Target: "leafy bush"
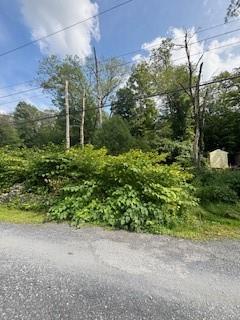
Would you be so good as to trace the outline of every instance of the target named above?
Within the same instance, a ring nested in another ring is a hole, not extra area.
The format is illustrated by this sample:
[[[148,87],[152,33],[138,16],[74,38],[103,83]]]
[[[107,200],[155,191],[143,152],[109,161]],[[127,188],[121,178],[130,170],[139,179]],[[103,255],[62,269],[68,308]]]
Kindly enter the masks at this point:
[[[20,183],[24,181],[26,178],[28,174],[28,169],[29,163],[27,158],[27,154],[25,149],[17,149],[12,151],[8,148],[6,147],[0,149],[0,193],[6,191],[16,183]]]
[[[104,161],[98,161],[98,170],[91,174],[91,180],[83,180],[63,188],[55,205],[50,211],[50,217],[59,220],[71,220],[76,226],[82,222],[102,222],[111,226],[135,231],[146,230],[154,225],[159,225],[159,224],[171,226],[187,218],[192,206],[197,204],[191,193],[193,189],[187,181],[191,176],[182,170],[177,165],[169,166],[162,164],[163,158],[157,154],[151,153],[145,153],[138,151],[131,151],[118,157],[108,156],[104,156]],[[79,151],[79,160],[82,154]],[[84,163],[83,158],[80,162]]]
[[[197,195],[203,203],[206,202],[216,202],[235,203],[240,200],[240,171],[234,170],[217,170],[205,169],[196,173],[196,177],[194,183],[197,189]]]
[[[56,220],[68,220],[77,225],[83,222],[92,222],[103,223],[118,228],[130,230],[151,230],[160,225],[173,226],[187,219],[192,207],[197,204],[196,200],[192,195],[194,191],[190,183],[191,175],[176,165],[164,165],[165,156],[152,153],[145,153],[141,151],[130,151],[124,154],[116,156],[107,155],[107,149],[96,150],[91,146],[86,146],[83,150],[79,148],[73,148],[67,152],[59,149],[50,148],[43,150],[29,150],[29,154],[26,150],[18,150],[5,153],[1,160],[0,174],[2,185],[9,186],[20,181],[25,187],[23,191],[23,197],[14,199],[13,205],[26,209],[49,208],[49,218]]]
[[[129,151],[134,145],[135,141],[131,134],[128,126],[126,121],[124,121],[120,116],[114,116],[105,120],[101,128],[97,129],[96,133],[94,137],[94,143],[97,147],[101,147],[106,146],[110,154],[114,154],[115,155],[124,152]]]
[[[235,191],[230,188],[229,186],[225,185],[209,185],[200,188],[198,192],[198,195],[202,202],[218,202],[235,203],[238,201],[238,197]]]
[[[192,157],[192,146],[191,141],[184,141],[172,140],[165,138],[164,138],[160,140],[158,148],[160,152],[164,152],[168,154],[167,161],[169,163],[178,162],[181,166],[186,167],[191,167],[193,166]]]
[[[39,187],[43,187],[50,191],[57,191],[69,183],[76,183],[96,176],[104,163],[107,153],[106,149],[94,150],[93,146],[86,146],[84,150],[77,148],[72,148],[69,152],[61,151],[44,152],[40,157],[35,157],[31,164],[30,172],[28,182],[28,188],[32,188],[35,189]]]

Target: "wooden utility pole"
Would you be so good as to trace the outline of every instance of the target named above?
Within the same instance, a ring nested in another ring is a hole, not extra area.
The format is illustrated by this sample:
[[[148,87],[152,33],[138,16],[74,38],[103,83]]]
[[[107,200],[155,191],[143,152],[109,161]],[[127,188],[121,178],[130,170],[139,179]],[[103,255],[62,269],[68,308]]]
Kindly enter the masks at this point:
[[[68,92],[69,83],[67,79],[65,82],[65,106],[66,122],[66,149],[69,150],[70,148],[70,127],[69,110],[69,90]]]
[[[97,94],[97,98],[98,104],[97,102],[98,114],[98,127],[101,127],[102,125],[102,108],[101,95],[100,91],[99,74],[99,68],[97,56],[95,47],[93,48],[94,52],[95,68],[96,87]]]
[[[84,128],[85,116],[85,112],[86,96],[86,91],[84,88],[83,92],[82,105],[81,115],[80,124],[80,144],[83,149],[84,147]]]

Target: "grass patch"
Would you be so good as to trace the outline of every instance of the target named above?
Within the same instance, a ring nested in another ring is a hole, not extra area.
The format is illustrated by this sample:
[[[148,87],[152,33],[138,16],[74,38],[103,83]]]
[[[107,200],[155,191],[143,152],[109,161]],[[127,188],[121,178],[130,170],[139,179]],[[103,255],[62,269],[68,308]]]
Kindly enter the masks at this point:
[[[169,229],[162,227],[159,228],[159,230],[155,230],[155,233],[164,235],[168,235],[187,239],[196,240],[207,240],[222,239],[226,238],[231,239],[240,239],[240,204],[235,205],[219,204],[211,204],[195,209],[194,216],[196,217],[196,221],[193,223],[189,223],[189,225],[184,225]]]
[[[197,207],[193,213],[194,217],[193,221],[188,224],[176,226],[171,229],[160,225],[157,229],[151,230],[151,233],[155,234],[164,235],[192,240],[197,240],[204,241],[209,240],[232,239],[240,239],[240,204],[236,205],[218,204],[210,204],[204,207]],[[83,223],[77,226],[81,228],[87,227],[96,226],[102,227],[107,230],[113,230],[114,228],[107,226],[102,223]],[[231,214],[231,217],[228,215]]]
[[[23,224],[39,224],[43,223],[45,219],[45,215],[30,211],[25,211],[17,209],[11,208],[9,208],[5,206],[0,206],[0,222],[10,223]]]
[[[161,226],[157,229],[151,230],[155,234],[167,235],[181,238],[195,240],[205,240],[222,239],[226,238],[231,239],[240,239],[240,204],[235,205],[221,204],[211,204],[195,209],[194,216],[196,217],[195,222],[179,226],[171,229]],[[0,206],[0,222],[14,223],[19,224],[40,224],[46,221],[46,216],[32,211],[27,211],[11,208],[4,206]],[[84,223],[77,226],[80,228],[94,226],[100,226],[106,229],[113,229],[106,226],[102,223],[98,223],[92,224],[88,223]]]

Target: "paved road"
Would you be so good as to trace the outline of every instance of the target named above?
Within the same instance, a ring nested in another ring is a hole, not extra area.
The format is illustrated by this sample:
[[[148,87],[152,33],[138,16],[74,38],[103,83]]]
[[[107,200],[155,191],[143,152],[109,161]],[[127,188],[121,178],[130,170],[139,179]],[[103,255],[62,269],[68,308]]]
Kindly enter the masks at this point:
[[[219,241],[204,243],[200,243],[165,237],[147,235],[105,231],[99,228],[94,228],[75,230],[66,225],[45,224],[41,226],[0,224],[0,320],[26,320],[89,319],[93,320],[109,319],[136,319],[183,320],[240,319],[240,242],[234,241]]]

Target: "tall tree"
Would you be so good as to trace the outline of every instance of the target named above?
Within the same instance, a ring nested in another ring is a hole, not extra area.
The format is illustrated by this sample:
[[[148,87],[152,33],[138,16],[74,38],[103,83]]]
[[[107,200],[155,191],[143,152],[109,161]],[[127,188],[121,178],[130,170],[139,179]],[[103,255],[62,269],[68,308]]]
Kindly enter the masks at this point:
[[[23,101],[18,103],[13,114],[14,123],[18,134],[23,144],[29,147],[38,146],[38,147],[46,145],[51,143],[55,143],[60,144],[63,140],[63,136],[62,132],[59,127],[55,117],[55,111],[49,110],[41,111],[34,106]]]
[[[42,113],[34,106],[23,101],[22,101],[20,102],[19,102],[13,114],[14,119],[15,123],[19,136],[26,146],[31,147],[36,144],[35,143],[41,123],[36,121],[36,120],[42,116]]]
[[[38,74],[38,80],[42,86],[52,97],[52,102],[59,110],[62,116],[58,122],[64,133],[65,127],[64,115],[65,111],[64,100],[64,84],[67,79],[69,83],[69,95],[70,113],[71,135],[72,144],[79,144],[80,126],[83,107],[82,109],[84,89],[86,91],[85,120],[85,127],[84,134],[86,143],[90,143],[93,137],[94,129],[97,115],[96,108],[90,85],[88,83],[84,73],[84,69],[81,61],[78,56],[68,56],[63,59],[61,59],[53,55],[43,59],[43,60],[40,64]]]
[[[205,140],[206,151],[211,151],[217,148],[224,149],[229,152],[231,158],[238,152],[240,151],[240,96],[240,79],[237,77],[233,79],[212,85],[209,94],[208,105],[206,109]],[[236,69],[232,74],[225,72],[219,75],[216,79],[228,78],[239,75],[239,69]]]
[[[11,146],[17,146],[21,144],[21,140],[15,127],[13,121],[13,117],[8,115],[0,115],[0,146],[10,145]]]
[[[88,75],[88,79],[91,86],[93,95],[95,98],[95,102],[97,106],[98,120],[96,125],[101,128],[103,111],[107,103],[110,103],[111,99],[115,96],[116,91],[125,80],[127,76],[128,69],[122,60],[114,58],[104,60],[100,61],[98,59],[95,50],[95,56],[93,59],[92,57],[87,60],[86,67],[86,74]]]
[[[167,92],[161,98],[161,102],[160,107],[161,117],[168,121],[172,131],[171,139],[182,141],[185,140],[189,140],[189,136],[190,132],[189,127],[191,126],[190,113],[190,100],[188,95],[182,90],[182,86],[187,87],[188,85],[188,68],[184,65],[177,66],[173,64],[171,59],[173,44],[170,39],[165,39],[158,48],[153,50],[150,59],[150,68],[154,83],[154,92]]]
[[[143,62],[139,64],[133,69],[131,74],[125,87],[120,89],[117,93],[116,99],[112,104],[112,113],[116,115],[120,115],[129,122],[130,129],[132,134],[136,137],[142,137],[146,135],[148,130],[154,130],[157,118],[158,111],[157,113],[156,105],[154,99],[147,97],[153,94],[152,78],[148,64]]]
[[[98,147],[106,147],[110,153],[115,155],[124,152],[129,151],[134,145],[134,139],[131,134],[128,126],[127,122],[118,116],[113,116],[108,119],[104,120],[101,128],[98,128],[95,134],[94,144]]]

